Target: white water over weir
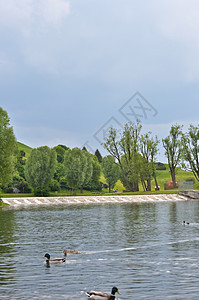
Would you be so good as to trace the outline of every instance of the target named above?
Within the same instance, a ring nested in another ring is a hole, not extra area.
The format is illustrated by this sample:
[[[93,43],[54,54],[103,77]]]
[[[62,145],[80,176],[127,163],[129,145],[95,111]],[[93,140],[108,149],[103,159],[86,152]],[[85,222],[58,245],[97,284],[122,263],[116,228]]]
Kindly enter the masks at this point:
[[[11,206],[20,206],[41,205],[58,205],[91,204],[116,203],[122,203],[145,202],[153,202],[176,201],[182,201],[187,200],[187,197],[177,194],[157,194],[155,195],[123,195],[101,196],[83,196],[49,197],[41,197],[7,198],[2,198],[3,202]]]

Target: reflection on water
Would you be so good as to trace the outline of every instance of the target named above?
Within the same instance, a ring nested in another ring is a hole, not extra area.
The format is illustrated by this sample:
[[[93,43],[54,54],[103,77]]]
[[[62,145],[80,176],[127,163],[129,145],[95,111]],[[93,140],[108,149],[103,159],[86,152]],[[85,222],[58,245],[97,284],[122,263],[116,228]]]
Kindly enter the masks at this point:
[[[0,209],[0,294],[2,299],[86,299],[85,292],[90,289],[110,291],[115,284],[121,292],[120,299],[197,299],[199,292],[198,257],[199,235],[199,201],[186,201],[184,202],[118,204],[66,206],[11,210],[6,208]],[[64,248],[79,250],[80,254],[68,255],[65,263],[46,267],[43,255],[48,252],[54,257],[62,257]],[[187,226],[181,225],[184,219],[191,223]]]
[[[0,212],[0,286],[5,286],[15,281],[15,267],[14,258],[15,254],[12,245],[15,241],[13,234],[14,233],[16,224],[15,225],[14,212],[12,211],[6,211],[2,213]],[[4,287],[6,291],[9,287]]]

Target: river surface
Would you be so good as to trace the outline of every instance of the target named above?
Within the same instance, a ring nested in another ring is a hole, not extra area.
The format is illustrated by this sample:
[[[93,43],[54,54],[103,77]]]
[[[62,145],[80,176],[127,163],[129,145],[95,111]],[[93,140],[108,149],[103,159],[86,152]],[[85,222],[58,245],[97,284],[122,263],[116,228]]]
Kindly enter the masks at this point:
[[[87,299],[85,291],[92,289],[110,292],[113,286],[117,286],[121,294],[118,299],[199,299],[199,201],[162,202],[152,203],[72,205],[64,206],[22,208],[14,209],[6,208],[0,209],[0,299],[51,299],[55,300],[68,299]],[[79,250],[81,254],[71,254],[67,256],[66,263],[54,265],[47,267],[43,256],[47,251],[53,257],[63,257],[63,248]],[[189,225],[182,225],[183,220],[190,221]]]

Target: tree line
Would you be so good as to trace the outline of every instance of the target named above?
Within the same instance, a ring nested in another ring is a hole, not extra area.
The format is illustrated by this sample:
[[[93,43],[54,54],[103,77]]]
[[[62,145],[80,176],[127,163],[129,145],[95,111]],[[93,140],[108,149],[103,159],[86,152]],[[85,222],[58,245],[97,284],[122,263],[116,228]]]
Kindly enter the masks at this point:
[[[120,168],[122,176],[121,175],[121,180],[124,186],[129,190],[133,192],[135,191],[139,191],[139,182],[141,182],[144,190],[151,191],[151,181],[154,177],[156,187],[154,189],[159,189],[155,170],[155,166],[159,149],[158,146],[160,142],[157,137],[158,136],[153,137],[151,132],[141,134],[142,126],[138,119],[135,123],[127,123],[124,127],[123,133],[119,134],[117,130],[113,128],[109,129],[109,133],[105,139],[104,146],[113,158],[114,157]],[[182,131],[183,126],[177,125],[172,125],[168,136],[162,140],[163,145],[169,168],[174,189],[176,186],[176,167],[180,166],[184,169],[192,172],[198,182],[199,180],[199,126],[194,126],[191,124],[187,132]]]
[[[3,191],[7,192],[15,190],[26,193],[33,191],[35,195],[46,195],[51,191],[58,191],[61,189],[72,189],[75,195],[77,189],[80,189],[83,193],[83,189],[100,191],[102,187],[100,180],[100,174],[103,172],[109,191],[114,188],[116,182],[119,178],[126,189],[133,192],[139,190],[139,184],[141,183],[144,190],[150,191],[152,179],[155,180],[156,189],[159,189],[156,174],[157,157],[160,142],[157,136],[153,137],[151,132],[142,134],[142,125],[138,119],[135,123],[129,123],[125,124],[123,132],[119,133],[115,128],[111,128],[104,141],[104,148],[110,153],[103,158],[97,149],[94,155],[89,153],[85,147],[83,149],[75,148],[71,149],[64,145],[60,145],[50,148],[47,146],[43,146],[33,149],[27,159],[25,151],[17,149],[17,144],[13,129],[10,125],[10,121],[6,111],[0,108],[0,186]],[[197,181],[199,181],[199,126],[190,125],[188,132],[182,133],[183,126],[177,125],[172,125],[168,136],[162,140],[163,145],[167,159],[174,188],[176,185],[176,167],[179,166],[193,173]]]

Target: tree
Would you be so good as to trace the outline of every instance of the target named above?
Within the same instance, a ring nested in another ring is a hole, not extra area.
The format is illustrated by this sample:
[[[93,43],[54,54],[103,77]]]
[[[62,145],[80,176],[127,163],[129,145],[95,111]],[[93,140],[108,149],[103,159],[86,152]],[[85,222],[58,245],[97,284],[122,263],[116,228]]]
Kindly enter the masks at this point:
[[[197,181],[199,181],[199,124],[198,126],[194,126],[191,124],[188,130],[188,133],[186,133],[182,135],[183,153],[183,157],[186,161],[188,163],[188,167],[184,164],[183,163],[183,167],[185,167],[190,171],[192,171]]]
[[[30,184],[34,190],[35,195],[43,195],[48,191],[49,185],[54,176],[56,163],[56,151],[46,146],[43,146],[32,150],[29,157],[28,158],[25,167],[25,175],[26,179]]]
[[[10,120],[8,116],[7,112],[0,107],[0,184],[3,185],[7,185],[11,178],[14,170],[14,162],[15,164],[14,154],[16,145],[16,141],[13,129],[10,125]]]
[[[102,187],[100,180],[101,170],[101,166],[96,156],[94,155],[92,155],[92,163],[93,171],[92,176],[89,182],[87,183],[86,188],[90,190],[96,190],[101,191]]]
[[[125,160],[127,168],[128,175],[132,191],[138,191],[139,189],[139,176],[140,164],[139,155],[138,150],[139,152],[139,146],[140,134],[142,127],[139,120],[137,120],[137,123],[133,123],[125,124],[124,130],[122,134],[122,137],[120,141],[120,146],[124,155]]]
[[[92,158],[92,154],[91,154],[86,150],[82,149],[84,150],[82,150],[86,158],[86,164],[85,173],[85,177],[83,182],[81,186],[81,193],[83,193],[83,187],[87,185],[91,179],[93,174],[93,167]]]
[[[119,178],[120,174],[120,172],[118,164],[115,163],[115,160],[113,156],[109,155],[106,155],[102,160],[102,165],[103,173],[107,182],[109,188],[109,192],[113,189],[116,183]]]
[[[73,189],[74,193],[75,195],[76,193],[76,189],[81,187],[84,182],[86,173],[87,163],[86,155],[84,153],[85,151],[78,148],[73,148],[71,151],[70,149],[65,152],[64,161],[64,171],[67,183],[68,186]]]
[[[16,161],[15,170],[18,171],[19,175],[25,179],[25,174],[24,174],[26,159],[25,155],[26,155],[25,151],[21,150],[19,151],[18,149],[15,155],[16,157]]]
[[[170,131],[169,136],[168,136],[164,139],[162,139],[163,145],[163,146],[165,149],[165,155],[167,158],[171,176],[173,184],[173,187],[176,188],[176,168],[180,163],[180,162],[182,155],[182,145],[181,138],[180,138],[182,134],[182,126],[178,125],[172,125]]]
[[[153,174],[155,180],[156,188],[157,190],[158,186],[155,171],[155,160],[158,150],[158,148],[157,147],[159,142],[157,136],[155,138],[151,137],[151,132],[149,132],[141,136],[140,143],[140,148],[142,156],[144,160],[144,167],[143,167],[146,173],[147,181],[147,183],[146,190],[151,191],[151,178]],[[142,177],[141,180],[142,182]]]
[[[100,164],[102,163],[102,156],[99,150],[97,149],[95,152],[95,156],[96,156]]]
[[[56,152],[57,154],[57,160],[59,163],[63,163],[64,159],[64,157],[65,151],[69,149],[69,148],[63,145],[58,145],[53,148]]]
[[[139,153],[138,153],[140,133],[142,127],[138,119],[136,124],[129,123],[125,125],[124,130],[120,138],[117,138],[117,130],[113,128],[109,129],[109,134],[105,140],[104,146],[112,156],[116,158],[121,169],[121,171],[125,184],[130,191],[139,191],[139,186],[138,182],[139,178]]]

